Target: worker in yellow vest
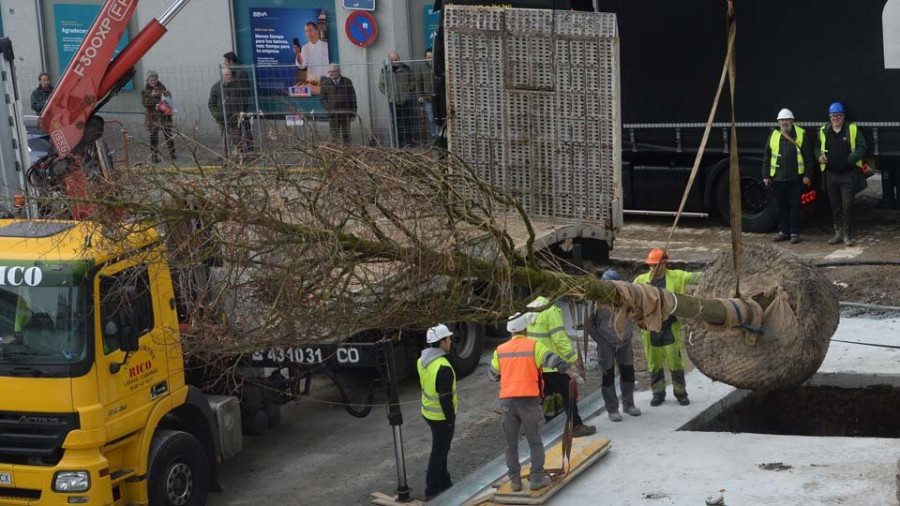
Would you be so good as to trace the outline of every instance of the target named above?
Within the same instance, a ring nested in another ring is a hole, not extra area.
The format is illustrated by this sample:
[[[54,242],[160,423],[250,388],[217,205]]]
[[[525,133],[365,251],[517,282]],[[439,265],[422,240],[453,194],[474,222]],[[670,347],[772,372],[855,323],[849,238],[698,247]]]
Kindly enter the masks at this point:
[[[689,405],[682,354],[682,338],[680,330],[680,323],[674,315],[669,315],[658,333],[642,329],[642,336],[646,361],[651,380],[652,399],[651,406],[658,406],[664,402],[666,395],[666,383],[664,365],[668,366],[672,378],[673,392],[680,405]],[[646,263],[650,267],[650,271],[637,277],[634,282],[648,284],[661,288],[673,293],[684,294],[687,285],[700,283],[703,272],[689,272],[667,268],[668,254],[663,250],[658,248],[650,251]]]
[[[432,447],[427,470],[425,494],[427,500],[453,486],[447,467],[447,461],[453,436],[458,403],[455,371],[446,356],[450,349],[452,333],[446,325],[441,324],[429,329],[426,333],[426,346],[417,362],[417,368],[422,391],[421,400],[422,407],[421,412],[432,432]]]
[[[829,108],[829,125],[820,126],[817,156],[820,167],[825,179],[825,188],[832,212],[835,236],[827,242],[833,245],[842,242],[848,246],[854,246],[851,224],[851,211],[856,192],[856,179],[864,165],[863,159],[868,148],[864,137],[855,123],[845,123],[845,108],[841,102],[833,102]]]
[[[534,322],[527,327],[527,337],[539,342],[552,352],[563,359],[571,366],[575,365],[578,360],[578,356],[566,332],[562,311],[556,304],[551,305],[548,299],[541,296],[532,301],[527,307],[534,309],[546,308],[537,314]],[[572,437],[583,437],[596,433],[596,427],[584,424],[578,411],[577,403],[569,398],[569,379],[555,368],[545,368],[542,373],[544,384],[548,395],[559,394],[562,400],[564,410],[568,412],[570,404],[572,404],[574,429]]]
[[[763,159],[763,180],[766,186],[774,189],[778,218],[778,233],[774,238],[774,243],[789,240],[792,245],[800,242],[800,209],[805,188],[811,186],[812,158],[811,141],[803,128],[794,125],[794,114],[788,109],[782,109],[777,116],[778,126],[769,136]]]
[[[542,386],[541,368],[557,368],[581,385],[585,382],[568,363],[539,342],[526,337],[526,330],[536,317],[532,312],[514,314],[507,323],[507,329],[513,337],[494,351],[489,372],[489,379],[500,382],[500,402],[502,410],[502,424],[506,441],[506,462],[512,490],[517,492],[522,490],[521,469],[518,452],[518,440],[520,428],[524,430],[531,454],[531,471],[529,479],[530,490],[537,490],[549,486],[551,482],[544,469],[545,455],[541,434],[541,427],[544,423],[543,412],[541,408]]]

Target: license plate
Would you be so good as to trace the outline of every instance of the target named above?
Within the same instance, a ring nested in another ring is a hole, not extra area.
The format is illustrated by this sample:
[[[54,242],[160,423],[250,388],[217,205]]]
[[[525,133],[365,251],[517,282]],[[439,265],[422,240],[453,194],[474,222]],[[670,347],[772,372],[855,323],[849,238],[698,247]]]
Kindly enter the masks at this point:
[[[254,352],[251,357],[252,362],[261,362],[279,364],[299,364],[312,365],[321,363],[325,361],[329,358],[328,354],[320,348],[316,347],[307,347],[285,348],[275,347],[277,348],[271,348],[264,352]]]
[[[12,477],[11,473],[5,472],[0,472],[0,486],[11,486],[12,484]]]

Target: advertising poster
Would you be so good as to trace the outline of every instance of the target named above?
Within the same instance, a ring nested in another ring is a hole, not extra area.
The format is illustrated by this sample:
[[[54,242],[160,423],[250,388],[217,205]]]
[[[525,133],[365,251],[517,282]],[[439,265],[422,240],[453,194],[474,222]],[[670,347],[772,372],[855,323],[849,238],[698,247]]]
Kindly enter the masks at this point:
[[[423,9],[424,22],[425,48],[433,48],[434,42],[440,23],[440,11],[434,11],[434,4],[426,4]]]
[[[53,7],[58,59],[59,64],[58,75],[62,75],[81,45],[100,9],[101,5],[81,4],[55,4]],[[130,37],[129,31],[126,29],[114,53],[114,58],[127,45]],[[134,88],[133,81],[129,81],[122,89],[130,90]]]
[[[308,98],[316,96],[319,90],[318,83],[321,78],[328,75],[329,64],[336,59],[336,44],[330,44],[326,10],[314,8],[249,8],[252,57],[252,62],[256,67],[257,86],[260,97],[287,96],[298,98]]]

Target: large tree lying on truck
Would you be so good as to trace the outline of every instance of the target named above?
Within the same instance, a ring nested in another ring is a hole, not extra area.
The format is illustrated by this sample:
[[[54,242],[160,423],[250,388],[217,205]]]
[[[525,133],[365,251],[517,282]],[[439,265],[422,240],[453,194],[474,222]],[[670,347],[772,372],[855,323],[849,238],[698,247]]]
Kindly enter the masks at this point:
[[[249,353],[268,346],[325,341],[371,328],[423,328],[441,321],[496,322],[521,309],[537,294],[597,301],[623,310],[647,327],[655,326],[659,315],[671,314],[713,324],[707,333],[720,341],[723,333],[738,342],[768,327],[771,332],[750,342],[769,348],[780,346],[777,338],[809,314],[806,302],[831,305],[833,297],[825,280],[812,269],[801,269],[808,281],[801,288],[783,279],[766,263],[800,263],[781,252],[752,256],[743,276],[758,274],[759,281],[740,300],[701,299],[600,281],[591,276],[565,274],[542,261],[534,249],[531,221],[514,199],[477,178],[463,162],[442,152],[418,153],[366,148],[338,150],[322,146],[303,149],[304,170],[271,162],[264,168],[227,167],[213,171],[178,169],[129,171],[101,191],[106,197],[91,202],[109,234],[131,234],[146,227],[159,228],[170,246],[171,268],[182,273],[183,296],[188,282],[204,281],[189,292],[199,296],[186,302],[192,329],[182,338],[186,352],[196,356]],[[795,372],[778,376],[779,386],[802,381],[818,368],[837,323],[836,311],[790,334],[797,352],[789,353]],[[525,229],[529,239],[522,251],[515,250],[512,230]],[[770,318],[774,305],[795,317]],[[211,266],[218,274],[196,276],[198,266]],[[693,335],[693,343],[703,338],[703,325]],[[753,346],[741,346],[742,354],[755,354]],[[719,375],[720,379],[741,384],[741,379]],[[729,296],[719,288],[716,297]],[[727,338],[720,347],[731,349]]]

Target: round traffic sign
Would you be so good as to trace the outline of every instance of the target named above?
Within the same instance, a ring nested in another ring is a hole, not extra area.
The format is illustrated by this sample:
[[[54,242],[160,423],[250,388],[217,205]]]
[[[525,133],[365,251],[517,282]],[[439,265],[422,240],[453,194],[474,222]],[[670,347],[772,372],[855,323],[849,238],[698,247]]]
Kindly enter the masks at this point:
[[[361,11],[354,11],[348,16],[345,26],[346,35],[353,44],[363,47],[367,47],[373,44],[377,38],[378,30],[376,22],[374,18],[370,13]]]

